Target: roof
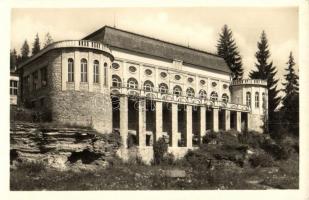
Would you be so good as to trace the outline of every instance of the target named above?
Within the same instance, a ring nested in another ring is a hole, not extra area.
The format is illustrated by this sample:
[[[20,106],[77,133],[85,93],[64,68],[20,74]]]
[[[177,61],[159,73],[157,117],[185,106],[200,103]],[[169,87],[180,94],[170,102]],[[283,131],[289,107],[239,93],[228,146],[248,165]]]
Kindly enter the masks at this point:
[[[176,44],[171,43],[157,39],[142,35],[122,30],[107,26],[105,26],[82,39],[87,40],[99,41],[111,47],[118,48],[126,50],[144,54],[162,58],[170,60],[182,60],[184,63],[191,64],[207,68],[224,72],[231,73],[231,72],[224,59],[214,54]]]

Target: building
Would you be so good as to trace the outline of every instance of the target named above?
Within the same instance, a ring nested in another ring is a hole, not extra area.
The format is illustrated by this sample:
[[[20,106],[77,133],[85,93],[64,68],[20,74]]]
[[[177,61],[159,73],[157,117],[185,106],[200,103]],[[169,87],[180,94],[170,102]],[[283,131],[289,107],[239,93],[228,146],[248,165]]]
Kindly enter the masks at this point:
[[[131,143],[136,144],[142,157],[152,158],[152,145],[159,137],[165,137],[169,142],[169,150],[176,156],[182,156],[189,149],[200,143],[207,130],[216,131],[234,129],[238,131],[251,130],[262,132],[263,123],[267,115],[267,93],[266,82],[261,80],[246,80],[232,81],[230,70],[223,59],[213,54],[110,27],[104,27],[80,40],[76,41],[64,41],[56,42],[48,46],[19,66],[21,85],[21,101],[34,109],[40,109],[51,113],[52,119],[57,122],[84,125],[90,125],[102,133],[109,133],[114,129],[118,129],[122,138],[123,150],[120,154],[124,157]]]

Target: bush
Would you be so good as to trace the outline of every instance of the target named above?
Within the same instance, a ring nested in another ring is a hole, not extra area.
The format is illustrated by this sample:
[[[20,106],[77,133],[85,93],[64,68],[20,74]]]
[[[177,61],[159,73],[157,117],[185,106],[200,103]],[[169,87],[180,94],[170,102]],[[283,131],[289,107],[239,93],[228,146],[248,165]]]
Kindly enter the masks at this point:
[[[272,156],[267,153],[260,153],[262,154],[258,154],[253,156],[249,159],[249,161],[252,167],[269,167],[273,166],[274,163],[273,160]]]
[[[154,158],[154,163],[155,165],[159,165],[162,161],[163,162],[165,154],[166,154],[168,149],[168,145],[163,137],[160,137],[157,142],[155,142],[154,146],[153,144]]]
[[[24,173],[35,174],[42,172],[42,171],[46,171],[46,164],[44,162],[38,161],[32,161],[30,162],[24,162],[17,164],[17,168],[20,170],[26,172]]]
[[[41,111],[33,110],[25,108],[19,107],[11,107],[10,114],[10,119],[11,121],[15,121],[34,122],[50,122],[52,119],[52,115],[50,111]]]

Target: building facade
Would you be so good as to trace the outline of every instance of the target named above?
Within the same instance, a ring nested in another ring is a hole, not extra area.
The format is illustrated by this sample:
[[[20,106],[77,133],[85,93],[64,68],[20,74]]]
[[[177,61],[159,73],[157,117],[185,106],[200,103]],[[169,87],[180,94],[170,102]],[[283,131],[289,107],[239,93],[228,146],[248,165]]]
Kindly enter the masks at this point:
[[[123,146],[120,156],[125,157],[132,144],[137,147],[142,158],[152,159],[152,144],[161,137],[166,138],[169,144],[169,149],[176,157],[180,157],[189,149],[200,143],[207,130],[217,131],[234,129],[240,132],[244,130],[251,130],[262,132],[265,118],[267,118],[267,93],[266,82],[261,80],[246,80],[232,81],[230,71],[224,60],[216,55],[137,34],[106,26],[78,41],[62,41],[51,44],[37,54],[33,56],[19,67],[21,86],[21,101],[34,109],[42,109],[50,112],[53,120],[63,123],[82,125],[90,125],[102,133],[110,133],[113,129],[118,130],[121,136]]]

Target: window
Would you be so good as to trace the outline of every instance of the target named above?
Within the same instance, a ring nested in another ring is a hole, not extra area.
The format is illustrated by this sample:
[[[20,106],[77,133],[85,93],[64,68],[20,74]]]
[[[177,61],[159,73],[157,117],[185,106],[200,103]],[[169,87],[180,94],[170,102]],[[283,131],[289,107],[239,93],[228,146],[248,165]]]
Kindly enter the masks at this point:
[[[146,69],[145,72],[146,75],[150,76],[152,73],[152,71],[150,69]]]
[[[12,80],[10,80],[10,95],[17,95],[18,91],[18,81]]]
[[[255,107],[258,108],[259,108],[259,94],[257,91],[255,94]]]
[[[206,83],[205,80],[200,80],[200,84],[202,85],[206,85],[204,84]]]
[[[193,88],[188,88],[186,91],[187,96],[190,97],[194,97],[195,93]]]
[[[107,63],[104,63],[104,85],[107,86],[107,78],[108,80],[107,71],[108,73],[107,69],[108,71],[107,67],[108,67]]]
[[[41,98],[40,101],[40,106],[43,107],[44,107],[45,103],[45,98]]]
[[[120,88],[121,86],[121,80],[119,76],[115,75],[113,75],[112,78],[112,87],[115,87]]]
[[[264,109],[266,105],[265,104],[266,100],[266,96],[264,92],[262,94],[262,105],[263,109]]]
[[[167,77],[167,73],[165,72],[161,72],[160,75],[162,78],[166,78]]]
[[[216,82],[212,82],[212,86],[215,87],[217,86],[217,83]]]
[[[93,79],[94,83],[99,83],[99,61],[97,60],[94,61],[93,70]]]
[[[129,78],[127,82],[128,83],[128,87],[133,89],[137,89],[138,88],[138,84],[137,80],[133,78]]]
[[[214,91],[213,91],[210,96],[210,100],[213,101],[218,101],[218,94]]]
[[[246,94],[246,105],[250,107],[251,107],[251,94],[252,93],[248,92]]]
[[[173,90],[173,94],[177,96],[177,97],[180,96],[181,96],[181,94],[182,90],[180,86],[176,85]]]
[[[29,92],[30,80],[30,76],[29,75],[25,77],[24,80],[25,91],[28,92]]]
[[[149,92],[154,90],[153,89],[154,86],[152,82],[147,80],[147,81],[144,82],[144,90]]]
[[[222,96],[222,101],[226,103],[228,103],[229,99],[229,97],[225,92]]]
[[[40,69],[41,77],[41,83],[42,87],[45,87],[47,84],[47,67],[42,68]]]
[[[175,75],[175,80],[180,80],[181,79],[180,75]]]
[[[117,63],[112,63],[112,68],[116,70],[120,68],[120,65]]]
[[[88,81],[87,76],[87,61],[86,59],[82,59],[81,62],[81,82],[86,82]]]
[[[191,77],[189,77],[188,80],[189,83],[191,83],[195,80]]]
[[[136,67],[132,66],[130,66],[129,69],[129,71],[133,73],[136,72]]]
[[[74,60],[71,58],[69,58],[68,61],[68,82],[74,82]]]
[[[33,90],[37,90],[38,88],[38,71],[36,71],[32,74],[33,80],[32,84],[33,86]]]
[[[159,92],[162,94],[167,94],[168,92],[168,88],[167,84],[163,83],[162,82],[159,86]]]
[[[200,90],[199,93],[200,98],[205,99],[207,98],[207,94],[205,90]]]

